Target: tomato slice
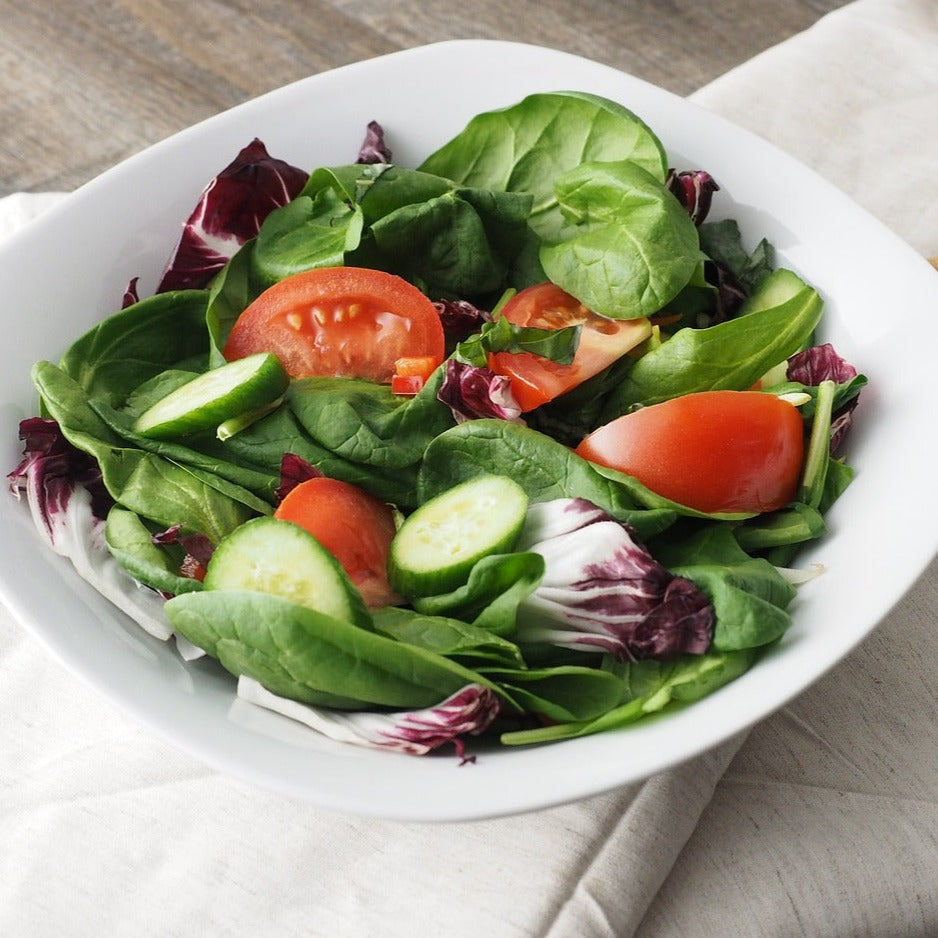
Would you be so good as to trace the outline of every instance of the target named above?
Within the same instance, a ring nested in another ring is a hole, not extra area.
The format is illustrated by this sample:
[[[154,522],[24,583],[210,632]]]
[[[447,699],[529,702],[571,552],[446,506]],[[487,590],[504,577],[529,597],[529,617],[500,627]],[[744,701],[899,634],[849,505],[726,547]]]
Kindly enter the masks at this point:
[[[490,355],[488,365],[491,370],[510,379],[512,392],[522,411],[529,411],[557,397],[603,370],[650,335],[651,326],[647,318],[628,320],[612,320],[595,314],[569,294],[553,283],[543,283],[522,290],[506,303],[500,314],[514,324],[544,329],[557,329],[573,325],[582,325],[579,345],[572,364],[564,365],[527,352],[516,353],[498,352]]]
[[[359,487],[339,480],[326,477],[314,477],[298,484],[285,497],[275,511],[275,517],[295,523],[309,532],[337,559],[360,592],[369,607],[378,608],[399,600],[388,584],[387,563],[391,542],[396,532],[395,517],[390,506]]]
[[[390,383],[397,360],[407,357],[430,357],[439,366],[445,353],[444,330],[431,300],[404,279],[382,271],[352,267],[332,267],[309,270],[287,278],[266,290],[240,314],[232,329],[222,354],[230,361],[264,350],[276,354],[291,377],[330,376],[358,377],[381,383]]]
[[[796,406],[771,394],[752,391],[710,391],[690,394],[637,410],[614,420],[588,435],[575,451],[586,460],[630,474],[653,491],[669,499],[702,512],[765,512],[780,509],[795,498],[804,456],[804,423]]]

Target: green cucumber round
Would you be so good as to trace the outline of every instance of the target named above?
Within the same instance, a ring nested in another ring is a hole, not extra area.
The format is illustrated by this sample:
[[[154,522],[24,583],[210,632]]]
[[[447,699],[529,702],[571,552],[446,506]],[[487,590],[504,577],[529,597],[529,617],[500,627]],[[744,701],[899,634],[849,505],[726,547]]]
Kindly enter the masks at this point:
[[[293,522],[262,515],[239,526],[221,541],[209,562],[203,585],[207,590],[247,590],[277,595],[336,619],[369,628],[371,620],[363,599],[336,558],[307,531]]]
[[[171,438],[208,430],[236,416],[270,404],[282,396],[289,384],[289,377],[277,357],[269,353],[258,353],[225,364],[202,374],[172,391],[139,416],[134,427],[137,433],[153,438]]]
[[[390,585],[400,594],[411,597],[436,595],[454,590],[465,583],[473,566],[485,556],[511,550],[524,524],[529,499],[521,486],[508,477],[487,475],[475,478],[451,488],[423,504],[404,521],[391,544],[388,568]]]

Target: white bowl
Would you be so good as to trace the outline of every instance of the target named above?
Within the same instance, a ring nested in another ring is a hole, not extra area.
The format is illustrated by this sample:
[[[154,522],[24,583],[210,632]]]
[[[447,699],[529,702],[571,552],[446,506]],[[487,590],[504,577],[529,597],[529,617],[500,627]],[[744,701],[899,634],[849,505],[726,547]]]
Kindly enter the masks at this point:
[[[777,247],[779,263],[796,270],[819,289],[827,303],[822,335],[868,376],[847,454],[858,477],[828,516],[831,532],[798,560],[823,563],[826,573],[802,587],[793,607],[794,624],[779,645],[744,676],[694,706],[621,731],[539,747],[484,750],[475,764],[459,766],[454,756],[414,757],[333,743],[284,718],[235,700],[235,681],[208,662],[183,663],[173,646],[149,638],[73,574],[69,565],[43,548],[22,504],[0,498],[0,592],[16,618],[66,664],[127,710],[208,764],[254,783],[332,809],[396,819],[449,820],[483,818],[550,806],[632,783],[695,756],[760,720],[797,695],[857,645],[908,589],[936,552],[938,508],[931,377],[938,340],[938,276],[907,245],[817,175],[766,142],[672,94],[603,65],[543,48],[495,41],[456,41],[396,53],[302,80],[201,123],[129,159],[75,192],[0,248],[0,293],[6,340],[0,353],[0,437],[8,470],[18,462],[17,422],[37,410],[28,374],[35,359],[54,359],[93,322],[116,309],[129,278],[140,275],[140,295],[152,292],[181,225],[206,182],[256,135],[273,155],[308,169],[353,160],[369,119],[383,123],[397,163],[415,165],[480,111],[512,104],[530,92],[577,88],[616,99],[643,117],[664,141],[674,167],[707,169],[721,185],[714,214],[738,217],[749,245],[766,235]]]

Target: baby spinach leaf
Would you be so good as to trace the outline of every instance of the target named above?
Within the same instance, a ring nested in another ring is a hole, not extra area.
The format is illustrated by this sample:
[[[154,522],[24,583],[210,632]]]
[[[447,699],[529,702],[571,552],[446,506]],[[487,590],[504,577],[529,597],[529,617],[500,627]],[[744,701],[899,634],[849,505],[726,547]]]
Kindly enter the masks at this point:
[[[459,360],[477,367],[487,367],[489,353],[506,352],[516,353],[527,352],[563,364],[571,364],[577,349],[582,329],[581,325],[568,326],[557,329],[544,329],[516,325],[502,316],[496,316],[495,320],[483,323],[479,330],[458,344],[455,353]]]
[[[487,667],[480,667],[479,671],[506,691],[525,711],[559,722],[585,721],[597,718],[619,704],[622,698],[622,680],[615,675],[599,669],[573,665],[562,665],[554,667],[521,670]]]
[[[449,616],[471,622],[477,627],[499,635],[509,635],[515,630],[518,605],[537,588],[544,574],[544,559],[538,554],[526,552],[491,555],[484,557],[474,565],[465,584],[451,592],[417,599],[414,604],[421,614],[436,616]]]
[[[555,178],[584,162],[628,161],[639,165],[663,183],[668,168],[663,146],[649,127],[631,111],[607,99],[580,92],[535,93],[509,108],[479,114],[470,121],[462,132],[425,160],[420,169],[472,187],[530,193],[534,196],[529,223],[540,238],[555,239],[563,223],[554,188]]]
[[[776,305],[757,309],[731,320],[701,329],[683,328],[637,361],[618,388],[610,395],[603,412],[603,422],[608,422],[638,404],[649,405],[692,392],[721,389],[744,390],[750,387],[774,365],[785,360],[809,340],[821,316],[822,301],[814,289],[800,281],[801,285]]]
[[[490,630],[455,618],[439,615],[428,615],[403,607],[388,606],[374,611],[373,618],[375,630],[398,641],[425,648],[435,653],[477,666],[482,663],[495,664],[517,668],[525,666],[518,646]]]
[[[339,266],[345,262],[345,255],[359,244],[363,227],[363,220],[359,208],[346,204],[333,190],[325,189],[313,198],[302,195],[270,213],[259,230],[253,250],[248,255],[250,284],[255,295],[288,276],[318,267]]]
[[[387,386],[353,378],[311,378],[294,381],[286,396],[286,403],[307,435],[324,448],[345,460],[391,469],[415,465],[420,459],[427,444],[436,436],[455,424],[451,410],[436,398],[443,379],[443,369],[437,369],[417,395],[411,398],[394,395]]]
[[[113,557],[138,581],[154,589],[171,594],[202,590],[201,581],[180,575],[179,568],[182,557],[176,556],[169,547],[156,545],[152,539],[153,532],[136,513],[116,505],[111,508],[106,521],[105,535],[108,548]]]
[[[379,706],[417,708],[434,705],[471,682],[493,686],[489,680],[443,656],[336,619],[277,596],[248,591],[208,590],[176,596],[165,604],[166,613],[175,629],[221,662],[231,673],[253,677],[274,693],[313,703],[321,693]]]
[[[210,474],[201,475],[152,453],[126,446],[94,410],[81,386],[62,370],[49,362],[41,362],[33,367],[33,379],[48,413],[59,425],[63,434],[73,445],[95,457],[100,467],[105,487],[118,503],[165,528],[178,524],[193,532],[201,533],[216,543],[227,533],[257,513],[237,497],[232,497],[230,485]]]
[[[766,239],[762,239],[751,252],[747,252],[742,243],[742,235],[736,220],[732,219],[703,223],[699,228],[700,247],[708,257],[727,268],[745,288],[747,293],[751,293],[773,270],[773,249]]]
[[[702,655],[686,655],[669,662],[646,660],[613,664],[610,659],[609,670],[621,677],[624,702],[591,720],[561,723],[541,728],[504,733],[500,741],[507,745],[535,744],[579,737],[622,728],[671,706],[690,703],[707,695],[738,677],[752,666],[756,653],[753,649],[736,651],[709,652]]]
[[[711,524],[693,532],[684,532],[682,537],[666,535],[655,540],[651,548],[654,556],[674,574],[691,580],[706,594],[713,604],[716,617],[713,648],[721,651],[738,650],[767,644],[781,636],[789,627],[791,619],[786,610],[795,595],[795,589],[767,559],[750,557],[739,545],[730,526],[723,524]]]
[[[793,503],[784,509],[755,517],[737,527],[734,532],[737,541],[744,550],[750,554],[788,545],[796,545],[823,536],[827,529],[823,516],[817,509],[801,503]]]
[[[583,163],[557,179],[554,190],[565,225],[540,248],[540,261],[549,278],[594,311],[612,319],[630,319],[650,315],[662,309],[690,280],[702,261],[695,224],[664,184],[643,169],[630,162]]]
[[[208,294],[205,290],[187,290],[164,293],[140,301],[102,320],[69,347],[60,362],[60,368],[89,394],[114,406],[121,406],[132,391],[143,382],[182,362],[200,358],[204,361],[208,351],[208,338],[204,323]]]

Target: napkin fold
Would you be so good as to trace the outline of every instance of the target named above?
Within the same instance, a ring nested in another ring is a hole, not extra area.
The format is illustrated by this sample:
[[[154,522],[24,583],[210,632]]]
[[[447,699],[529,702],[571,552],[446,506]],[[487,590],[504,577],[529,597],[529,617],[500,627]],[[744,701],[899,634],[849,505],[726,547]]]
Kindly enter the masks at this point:
[[[207,768],[129,719],[57,663],[3,612],[0,619],[0,935],[138,936],[245,933],[315,936],[451,936],[599,938],[729,935],[938,935],[936,847],[938,779],[933,618],[938,602],[938,570],[932,569],[897,611],[856,654],[779,715],[684,766],[602,796],[514,818],[432,826],[373,821],[324,811],[246,785]],[[763,134],[832,179],[924,253],[938,255],[930,169],[938,164],[938,14],[929,0],[858,0],[813,28],[724,76],[694,96],[699,103]],[[56,201],[54,193],[0,199],[0,234]],[[848,886],[859,869],[863,886]]]

